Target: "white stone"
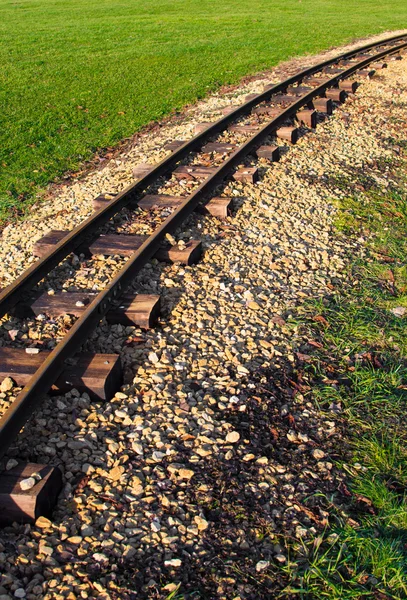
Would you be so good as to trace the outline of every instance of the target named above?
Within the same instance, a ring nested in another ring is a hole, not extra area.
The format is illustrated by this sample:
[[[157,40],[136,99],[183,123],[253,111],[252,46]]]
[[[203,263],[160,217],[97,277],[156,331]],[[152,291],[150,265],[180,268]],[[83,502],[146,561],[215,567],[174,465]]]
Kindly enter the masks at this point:
[[[151,352],[150,354],[149,352],[148,358],[151,363],[156,364],[159,362],[159,358],[155,352]]]
[[[240,438],[240,434],[236,431],[231,431],[233,432],[228,433],[226,437],[226,441],[229,443],[234,443],[238,442]]]
[[[36,479],[34,477],[30,477],[20,481],[20,488],[24,491],[26,491],[34,487],[36,483]]]
[[[404,316],[407,312],[407,308],[400,306],[398,307],[396,307],[390,310],[395,316],[400,317]]]
[[[199,531],[204,531],[208,528],[209,524],[207,520],[199,516],[195,516],[194,519]]]
[[[98,562],[108,562],[108,558],[105,554],[101,553],[95,553],[92,555],[95,561],[96,560]]]
[[[150,527],[153,532],[157,532],[161,530],[161,525],[159,520],[158,519],[154,519],[151,523]]]
[[[18,461],[14,459],[9,459],[6,464],[6,470],[8,471],[17,466],[18,466]]]
[[[269,567],[270,565],[270,561],[266,561],[265,560],[257,562],[256,567],[256,571],[259,572],[263,571]]]
[[[12,390],[14,386],[14,382],[13,381],[10,377],[7,377],[1,382],[0,387],[0,392],[2,392],[4,393]]]
[[[155,451],[152,453],[152,457],[155,462],[161,462],[164,457],[165,457],[165,453],[157,451]]]
[[[164,561],[165,566],[177,567],[181,566],[182,562],[180,559],[170,559],[172,560],[168,560]]]

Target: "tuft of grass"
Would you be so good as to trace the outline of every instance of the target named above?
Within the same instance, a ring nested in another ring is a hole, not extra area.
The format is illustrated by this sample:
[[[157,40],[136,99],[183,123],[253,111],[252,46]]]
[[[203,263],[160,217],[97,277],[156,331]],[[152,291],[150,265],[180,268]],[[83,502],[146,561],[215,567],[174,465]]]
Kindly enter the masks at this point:
[[[334,404],[341,407],[346,422],[347,431],[338,465],[348,476],[339,501],[338,493],[324,499],[334,524],[311,543],[304,542],[297,555],[284,569],[292,582],[285,592],[303,598],[357,599],[362,598],[407,598],[407,425],[405,417],[407,405],[407,314],[397,316],[391,310],[407,305],[407,193],[402,191],[385,193],[369,192],[346,200],[341,208],[337,224],[343,235],[362,236],[366,239],[366,255],[353,262],[350,282],[330,298],[310,303],[294,324],[301,327],[306,338],[317,340],[322,344],[307,368],[314,378],[313,398],[324,411]]]
[[[306,0],[225,0],[221,3],[211,0],[102,0],[96,3],[79,0],[20,0],[16,1],[0,0],[0,59],[2,67],[0,75],[0,169],[0,223],[24,213],[43,187],[92,157],[97,150],[113,146],[148,123],[162,118],[225,84],[235,83],[243,76],[261,71],[291,57],[319,51],[358,37],[407,26],[407,6],[404,0],[393,0],[391,4],[372,0]]]

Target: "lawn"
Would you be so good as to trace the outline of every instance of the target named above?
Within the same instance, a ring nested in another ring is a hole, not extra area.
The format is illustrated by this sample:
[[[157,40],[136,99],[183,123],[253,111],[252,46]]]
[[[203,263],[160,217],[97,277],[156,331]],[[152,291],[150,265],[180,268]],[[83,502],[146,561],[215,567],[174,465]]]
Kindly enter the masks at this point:
[[[407,3],[403,0],[384,3],[377,0],[177,0],[100,0],[93,2],[82,0],[0,0],[0,169],[0,223],[25,212],[36,196],[47,184],[91,157],[98,149],[113,145],[151,121],[156,120],[215,89],[221,84],[235,82],[243,75],[260,71],[292,56],[315,52],[359,37],[389,29],[407,27]]]
[[[387,600],[407,598],[407,432],[405,415],[407,398],[407,319],[405,313],[407,306],[406,224],[407,220],[407,192],[405,184],[399,190],[368,192],[345,200],[340,208],[338,226],[351,240],[361,235],[367,236],[367,257],[354,259],[347,283],[329,298],[308,302],[297,321],[307,339],[318,340],[320,347],[308,359],[306,370],[312,379],[312,400],[328,415],[332,405],[343,407],[346,435],[341,441],[341,450],[337,456],[337,463],[346,475],[346,483],[331,495],[316,494],[329,513],[330,527],[307,544],[294,549],[301,558],[284,569],[291,577],[290,589],[301,598],[326,598],[330,600],[346,600],[367,598]],[[405,171],[404,166],[396,175],[402,182]]]

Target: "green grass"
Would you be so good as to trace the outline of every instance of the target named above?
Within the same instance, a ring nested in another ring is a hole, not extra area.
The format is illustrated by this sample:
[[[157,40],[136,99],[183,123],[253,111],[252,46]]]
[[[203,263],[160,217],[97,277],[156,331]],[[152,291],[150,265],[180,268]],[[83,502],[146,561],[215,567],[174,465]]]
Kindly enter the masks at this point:
[[[407,384],[407,316],[395,316],[390,309],[407,305],[407,191],[383,193],[369,192],[344,202],[337,225],[345,235],[367,237],[368,257],[352,264],[350,283],[330,298],[310,303],[296,322],[309,339],[319,340],[323,347],[314,354],[308,369],[314,380],[312,396],[323,412],[333,403],[342,405],[347,436],[341,442],[343,459],[337,464],[348,476],[347,503],[334,497],[324,498],[330,513],[330,527],[311,543],[296,549],[302,560],[293,560],[284,570],[291,579],[289,588],[292,594],[305,598],[354,599],[365,598],[392,599],[407,598]],[[323,315],[324,320],[315,321],[315,315]]]
[[[318,51],[354,38],[390,29],[407,27],[407,3],[403,0],[385,3],[374,0],[164,0],[100,0],[96,2],[81,0],[0,0],[0,169],[0,222],[23,213],[44,186],[67,171],[76,169],[99,149],[111,146],[151,121],[157,120],[223,84],[235,82],[243,75],[260,71],[290,57]]]

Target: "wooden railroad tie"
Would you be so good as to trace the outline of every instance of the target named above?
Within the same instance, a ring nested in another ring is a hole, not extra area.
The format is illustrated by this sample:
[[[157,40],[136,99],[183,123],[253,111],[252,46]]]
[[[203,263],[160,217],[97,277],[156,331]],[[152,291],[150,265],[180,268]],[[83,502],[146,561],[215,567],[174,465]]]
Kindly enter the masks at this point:
[[[256,98],[260,94],[254,93],[253,93],[246,96],[245,97],[244,102],[246,103]]]
[[[310,77],[310,78],[306,80],[306,83],[311,85],[314,86],[320,86],[324,84],[328,83],[329,79],[328,77]]]
[[[368,68],[374,69],[377,70],[381,70],[387,68],[387,63],[385,62],[374,62],[370,64]]]
[[[296,116],[298,121],[302,124],[308,127],[313,129],[316,127],[317,123],[317,112],[314,110],[302,110],[298,112]]]
[[[355,92],[359,85],[359,83],[355,81],[352,81],[344,79],[346,80],[341,80],[338,85],[340,90],[341,89],[347,91],[345,92],[353,93]]]
[[[146,163],[142,163],[133,168],[133,177],[136,179],[140,179],[148,174],[154,167],[154,165]]]
[[[218,167],[210,167],[199,165],[182,165],[173,170],[172,174],[177,180],[188,179],[186,180],[204,179],[214,174],[217,168]]]
[[[270,102],[273,104],[277,104],[288,105],[293,104],[297,99],[296,97],[292,95],[282,94],[276,94],[270,98]]]
[[[262,106],[255,108],[252,112],[254,113],[252,114],[262,115],[266,115],[272,117],[277,117],[282,111],[282,109],[274,106]]]
[[[279,160],[280,156],[280,147],[273,145],[267,146],[269,145],[264,145],[259,147],[256,151],[256,155],[258,158],[262,158],[266,159],[271,162],[275,162]]]
[[[230,215],[233,208],[233,198],[225,197],[214,197],[205,203],[206,204],[198,205],[194,211],[204,214],[223,219]],[[141,200],[138,206],[144,210],[153,210],[157,208],[175,208],[185,201],[184,197],[171,196],[167,195],[146,195]]]
[[[376,71],[375,69],[371,69],[367,68],[369,69],[363,69],[357,72],[358,76],[362,77],[371,78],[375,75]]]
[[[232,106],[227,106],[221,109],[220,112],[225,116],[229,115],[230,114],[239,107],[235,105]]]
[[[14,522],[21,523],[34,523],[40,516],[45,517],[50,516],[62,487],[62,474],[58,468],[47,465],[22,462],[8,470],[4,470],[0,475],[0,525],[9,525]]]
[[[121,297],[118,305],[110,309],[106,316],[107,321],[112,324],[132,325],[145,329],[149,329],[154,326],[160,313],[160,295],[136,294],[130,292],[125,294]],[[28,317],[33,315],[37,316],[41,314],[45,314],[52,318],[56,318],[66,314],[80,317],[87,307],[96,296],[98,294],[90,294],[86,292],[59,292],[52,295],[44,293],[31,303],[20,303],[17,308],[17,312],[18,316]]]
[[[292,85],[287,88],[287,92],[294,95],[304,95],[312,91],[313,89],[312,87],[299,85],[300,86],[294,86]]]
[[[258,169],[255,167],[249,167],[245,168],[242,168],[236,171],[233,176],[234,179],[239,182],[250,184],[257,182],[259,178],[258,173]]]
[[[143,210],[158,210],[168,208],[176,209],[185,199],[185,197],[167,195],[161,194],[163,195],[147,195],[140,199],[137,206]],[[215,197],[210,200],[204,205],[199,205],[195,210],[198,212],[211,215],[218,218],[226,218],[231,212],[233,208],[233,199],[229,198]],[[95,210],[97,210],[112,201],[111,199],[102,194],[93,200],[93,206]]]
[[[278,129],[277,129],[276,133],[277,137],[292,144],[295,144],[298,140],[299,136],[299,132],[297,127],[290,126],[288,127],[282,127]]]
[[[203,153],[225,154],[236,150],[237,146],[233,144],[218,142],[210,142],[205,145],[202,149]]]
[[[342,73],[343,73],[344,69],[343,68],[335,67],[328,67],[322,70],[324,74],[333,75],[338,75]]]
[[[227,129],[231,132],[241,134],[252,134],[258,132],[260,128],[261,127],[257,124],[251,124],[247,125],[233,125]]]
[[[87,246],[77,250],[87,252],[91,255],[102,255],[109,256],[116,255],[125,257],[133,255],[148,238],[148,236],[119,234],[107,234],[99,237]],[[182,245],[166,246],[161,247],[155,254],[156,259],[163,262],[176,263],[191,265],[198,261],[202,253],[202,243],[198,240],[191,240]],[[36,256],[41,257],[45,256],[60,241],[69,233],[68,231],[52,230],[34,244],[33,252]]]
[[[220,219],[224,219],[232,213],[234,204],[233,199],[234,198],[217,196],[210,199],[206,204],[198,206],[196,210],[205,214],[209,214]]]
[[[326,97],[336,102],[341,103],[345,102],[347,96],[346,91],[341,89],[335,88],[330,88],[325,91],[325,93]]]
[[[161,195],[155,194],[157,195],[150,194],[145,196],[138,201],[138,207],[145,211],[156,209],[162,209],[169,208],[174,209],[181,205],[186,198],[181,196]]]
[[[187,140],[174,140],[170,142],[169,142],[163,146],[165,150],[174,151],[176,150],[183,145],[186,141]]]
[[[233,199],[225,197],[214,197],[207,202],[206,204],[198,206],[195,210],[198,212],[210,215],[219,218],[225,218],[230,214],[233,207]],[[151,210],[157,208],[176,208],[186,199],[183,197],[164,195],[147,195],[142,198],[138,204],[138,206],[144,210]]]
[[[317,98],[312,100],[312,104],[315,109],[319,112],[326,113],[324,114],[331,115],[333,111],[333,106],[332,99],[326,98]]]
[[[193,129],[195,135],[197,135],[201,133],[207,129],[215,123],[209,122],[203,122],[196,124]]]
[[[65,393],[74,388],[81,392],[86,392],[95,400],[110,400],[122,383],[122,372],[119,354],[101,354],[81,353],[68,361],[63,372],[59,375],[51,389],[50,393]],[[10,348],[0,347],[0,381],[9,376],[20,387],[24,387],[50,353],[49,351],[41,351],[36,354],[28,354],[24,348]]]

